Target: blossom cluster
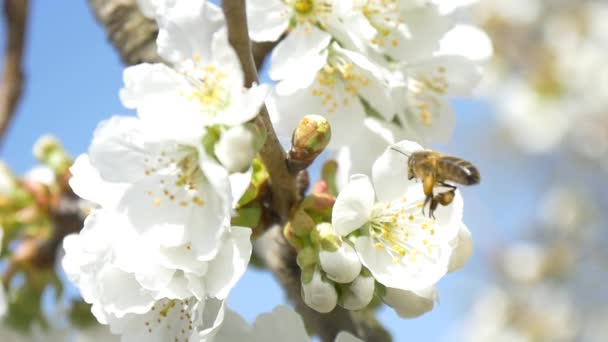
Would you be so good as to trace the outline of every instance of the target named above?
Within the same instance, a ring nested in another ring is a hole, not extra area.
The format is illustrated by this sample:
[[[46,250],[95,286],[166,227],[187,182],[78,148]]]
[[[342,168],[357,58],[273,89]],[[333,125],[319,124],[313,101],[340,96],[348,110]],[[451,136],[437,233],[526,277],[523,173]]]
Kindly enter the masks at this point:
[[[85,301],[91,304],[94,316],[125,340],[171,341],[204,340],[211,335],[221,320],[224,300],[245,270],[251,254],[250,229],[231,225],[230,221],[234,206],[249,184],[250,168],[259,134],[246,123],[257,114],[267,92],[266,86],[243,87],[243,76],[238,58],[228,43],[223,15],[218,7],[205,1],[165,2],[154,11],[159,28],[158,53],[171,64],[140,64],[124,70],[124,86],[119,95],[123,104],[137,112],[137,117],[115,116],[98,125],[87,154],[79,156],[72,167],[70,185],[76,194],[98,205],[86,219],[82,232],[65,238],[63,266],[69,278],[78,286]]]
[[[270,56],[269,77],[278,84],[269,98],[268,104],[278,132],[288,137],[301,116],[311,113],[323,113],[332,125],[333,137],[329,147],[331,155],[340,162],[339,183],[344,185],[352,173],[369,173],[372,162],[388,144],[404,139],[414,140],[426,144],[436,141],[447,141],[455,121],[448,97],[469,95],[481,77],[481,63],[492,51],[486,35],[472,26],[458,24],[452,10],[468,2],[458,1],[447,6],[429,1],[392,1],[378,0],[356,1],[314,0],[254,0],[247,2],[251,39],[259,42],[280,40]]]
[[[448,206],[440,206],[432,218],[423,212],[425,196],[420,182],[408,179],[405,156],[395,150],[409,154],[423,150],[421,146],[407,140],[387,147],[385,151],[375,162],[372,169],[372,179],[362,174],[354,175],[335,199],[328,191],[324,182],[318,188],[325,191],[314,192],[305,199],[286,228],[285,233],[289,240],[298,250],[298,264],[302,269],[302,288],[304,301],[311,307],[320,312],[331,312],[337,304],[349,310],[359,310],[368,307],[375,294],[388,305],[394,308],[399,316],[406,318],[416,317],[431,310],[437,298],[436,284],[446,273],[462,268],[472,252],[471,234],[462,221],[463,203],[460,193],[456,192],[453,202]],[[324,208],[332,206],[331,215],[324,214]]]
[[[604,91],[608,85],[608,68],[604,62],[608,42],[604,20],[608,12],[608,4],[599,1],[556,2],[547,0],[501,2],[481,0],[476,19],[492,37],[497,57],[490,65],[484,90],[491,103],[495,104],[500,122],[514,144],[531,153],[544,153],[568,147],[587,159],[595,161],[606,169],[605,156],[608,150],[606,135],[608,124],[605,111],[608,101]]]
[[[270,325],[266,316],[249,328],[223,304],[248,265],[252,250],[251,229],[233,225],[241,197],[257,180],[255,156],[265,137],[251,123],[263,105],[267,106],[279,133],[288,136],[306,115],[307,128],[293,133],[293,140],[305,139],[289,153],[310,152],[310,163],[326,146],[338,161],[338,172],[291,209],[284,235],[298,253],[304,302],[318,312],[329,312],[339,305],[349,310],[365,309],[376,294],[402,317],[415,317],[432,309],[436,298],[435,284],[448,272],[462,267],[471,252],[471,235],[462,221],[463,201],[459,191],[453,191],[453,200],[437,208],[433,217],[424,213],[427,198],[420,180],[407,173],[408,156],[424,148],[404,137],[427,143],[448,136],[454,119],[447,97],[468,94],[480,78],[480,62],[490,51],[481,32],[455,25],[452,9],[429,1],[248,0],[249,33],[253,41],[279,41],[271,53],[268,74],[277,85],[272,89],[263,84],[245,88],[240,60],[228,42],[226,21],[219,7],[206,1],[140,0],[142,11],[158,23],[157,49],[165,63],[135,65],[125,69],[120,98],[124,106],[135,111],[137,116],[114,116],[98,125],[87,153],[78,157],[71,168],[70,186],[76,194],[94,204],[81,232],[65,238],[63,267],[98,320],[125,341],[235,341],[244,336],[265,342],[273,330],[259,331],[258,327]],[[276,314],[288,320],[291,338],[300,334],[307,339],[302,324],[289,309],[279,308]],[[469,38],[477,54],[462,51],[456,42]],[[336,341],[355,341],[354,337],[342,333]]]

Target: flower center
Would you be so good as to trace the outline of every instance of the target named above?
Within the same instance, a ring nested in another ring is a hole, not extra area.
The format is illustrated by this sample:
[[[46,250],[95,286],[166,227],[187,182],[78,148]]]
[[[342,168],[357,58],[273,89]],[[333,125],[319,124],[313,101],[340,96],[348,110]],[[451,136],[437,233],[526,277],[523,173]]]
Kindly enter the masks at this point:
[[[408,85],[412,104],[411,108],[422,124],[426,126],[432,126],[434,114],[441,111],[443,104],[438,98],[446,93],[449,85],[445,75],[446,71],[446,67],[439,66],[434,73],[418,73],[415,77],[410,79]]]
[[[332,11],[332,3],[326,0],[287,0],[291,2],[295,12],[295,24],[302,24],[307,23],[313,25],[318,25],[322,28],[326,27],[323,22],[326,21],[326,15]]]
[[[318,96],[321,100],[321,104],[324,105],[329,113],[333,113],[341,106],[348,106],[352,100],[358,100],[359,92],[360,87],[369,85],[369,79],[362,75],[348,59],[338,55],[331,55],[328,59],[327,65],[320,70],[317,75],[317,82],[320,87],[313,87],[311,91],[313,96]],[[343,92],[342,96],[336,96],[337,87],[342,87]]]
[[[179,300],[162,299],[152,307],[150,312],[146,314],[147,318],[143,321],[143,325],[148,334],[156,334],[170,338],[170,341],[188,341],[194,329],[193,324],[194,326],[193,308],[196,303],[195,299],[188,299],[183,301]]]
[[[362,7],[362,12],[369,22],[378,32],[381,36],[386,36],[402,21],[398,17],[400,11],[398,2],[395,0],[368,0]],[[373,43],[380,45],[380,41],[374,41]],[[383,43],[382,38],[375,38],[375,40],[381,39]]]
[[[201,108],[201,111],[208,115],[213,117],[219,112],[223,110],[229,106],[230,94],[230,90],[227,84],[227,74],[219,69],[214,65],[210,64],[202,64],[200,55],[195,55],[192,60],[192,64],[185,68],[184,73],[192,87],[182,94],[190,100],[198,102]]]
[[[154,174],[160,176],[159,184],[157,189],[152,189],[147,191],[147,195],[152,198],[154,206],[158,206],[162,204],[163,200],[176,201],[180,206],[185,207],[192,205],[203,207],[205,203],[202,198],[199,189],[199,183],[204,180],[204,176],[199,166],[198,159],[198,153],[194,147],[186,146],[177,146],[175,150],[165,151],[161,151],[156,159],[152,158],[145,158],[144,162],[147,166],[144,172],[146,176]]]
[[[375,242],[375,248],[379,249],[383,249],[391,255],[395,263],[407,262],[416,263],[419,258],[434,259],[439,250],[433,246],[433,242],[436,232],[436,225],[433,219],[431,219],[422,214],[423,202],[408,202],[405,197],[390,202],[376,203],[373,209],[370,230],[370,236]]]

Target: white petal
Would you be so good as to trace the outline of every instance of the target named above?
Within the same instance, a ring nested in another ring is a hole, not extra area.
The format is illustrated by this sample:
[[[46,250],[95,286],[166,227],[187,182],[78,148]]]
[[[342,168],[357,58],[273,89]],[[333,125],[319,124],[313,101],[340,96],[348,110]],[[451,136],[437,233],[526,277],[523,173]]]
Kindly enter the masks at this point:
[[[375,199],[374,189],[368,177],[364,175],[353,175],[348,183],[338,196],[334,205],[332,215],[332,224],[337,233],[344,236],[359,228],[369,221]]]
[[[242,227],[232,227],[230,236],[226,239],[225,244],[216,256],[214,260],[209,263],[209,268],[206,275],[206,284],[209,295],[221,299],[227,298],[229,292],[241,277],[245,271],[249,262],[252,250],[252,245],[250,241],[251,229]]]
[[[485,61],[492,57],[493,51],[492,43],[490,37],[482,30],[474,26],[458,24],[443,37],[440,42],[440,49],[438,53],[440,55],[460,55],[474,61]]]
[[[230,106],[227,110],[219,114],[215,121],[218,123],[233,126],[245,123],[256,117],[260,110],[269,92],[268,86],[264,84],[260,85],[255,85],[245,91],[241,90],[233,91]]]
[[[90,163],[88,155],[82,153],[74,162],[70,168],[70,173],[72,176],[68,182],[75,194],[82,198],[107,208],[116,207],[121,197],[130,184],[124,183],[116,183],[104,182],[101,178],[98,171]]]
[[[327,313],[333,310],[337,303],[338,296],[333,284],[323,281],[319,270],[315,270],[312,279],[309,283],[302,283],[302,293],[304,302],[311,308],[320,313]]]
[[[355,251],[349,244],[343,243],[341,247],[336,251],[333,252],[321,250],[319,253],[319,261],[320,265],[327,275],[329,279],[339,283],[350,283],[358,276],[361,270],[361,264]]]
[[[328,33],[316,28],[312,27],[310,31],[306,30],[295,30],[288,35],[273,51],[271,55],[271,65],[269,71],[270,78],[276,81],[282,81],[277,86],[277,93],[281,95],[290,95],[296,90],[308,87],[316,77],[316,73],[327,63],[327,47],[332,37]]]
[[[449,267],[449,272],[457,270],[463,267],[468,260],[472,254],[473,250],[473,244],[470,232],[464,223],[462,223],[458,235],[453,241],[454,246],[454,250],[451,257]]]
[[[232,208],[235,208],[238,202],[245,193],[249,186],[251,182],[253,171],[253,167],[251,167],[246,171],[241,173],[241,172],[234,173],[229,176],[232,194]]]
[[[433,285],[447,273],[447,269],[451,253],[451,248],[447,242],[443,243],[439,242],[434,246],[436,253],[433,260],[421,251],[414,261],[407,256],[404,257],[405,261],[398,263],[394,262],[394,257],[389,254],[384,248],[379,249],[375,247],[375,243],[373,239],[366,236],[358,237],[355,243],[355,248],[360,258],[363,265],[368,268],[376,280],[380,283],[386,286],[405,290],[416,291],[424,289]]]
[[[212,3],[207,1],[196,1],[176,1],[158,14],[157,19],[159,30],[157,41],[158,52],[161,57],[173,63],[178,63],[190,59],[196,54],[208,59],[212,56],[211,45],[213,34],[219,30],[224,24],[224,18],[220,9]],[[191,33],[196,31],[196,35]]]
[[[272,312],[259,315],[254,322],[253,327],[254,341],[282,341],[305,342],[309,340],[303,321],[299,314],[295,312],[292,308],[282,305],[274,308]]]
[[[411,64],[406,67],[405,72],[412,78],[424,82],[435,79],[442,80],[441,84],[436,88],[446,88],[441,91],[435,91],[432,89],[425,89],[438,96],[469,96],[481,79],[481,69],[476,63],[462,56],[454,55],[441,55],[417,63]]]
[[[416,179],[408,180],[408,158],[412,153],[423,149],[420,145],[414,142],[403,140],[386,148],[384,152],[375,162],[372,168],[372,177],[378,200],[382,202],[392,201],[405,195],[408,189],[420,185],[416,185]]]
[[[145,104],[146,101],[156,101],[162,98],[169,98],[179,87],[183,85],[183,81],[178,73],[171,68],[164,64],[158,63],[153,64],[145,63],[127,67],[123,72],[123,78],[124,86],[120,91],[120,98],[124,106],[128,108],[136,108],[141,105]]]
[[[258,42],[269,41],[276,41],[281,35],[288,28],[290,16],[289,6],[278,0],[254,0],[246,2],[246,8],[249,32],[251,39]]]
[[[253,334],[249,325],[238,313],[230,309],[226,309],[223,321],[219,330],[212,341],[215,342],[227,342],[246,341],[251,340]],[[207,340],[202,341],[206,342]]]
[[[343,292],[341,293],[340,300],[341,306],[348,310],[360,310],[366,307],[371,301],[373,299],[375,287],[375,280],[373,277],[363,276],[359,276],[347,287],[343,288]]]
[[[253,160],[257,153],[257,149],[255,145],[255,135],[251,130],[241,125],[232,127],[222,133],[219,140],[214,147],[214,151],[215,155],[220,162],[230,173],[241,172],[250,168]]]
[[[422,315],[432,310],[437,297],[437,292],[434,287],[430,287],[416,292],[403,290],[391,288],[387,288],[383,301],[394,309],[401,318],[414,318]]]
[[[115,116],[107,120],[102,122],[97,126],[89,151],[89,157],[90,161],[97,170],[102,179],[111,182],[132,182],[142,178],[145,173],[146,166],[144,161],[147,155],[144,149],[143,135],[140,131],[141,121],[133,117]]]

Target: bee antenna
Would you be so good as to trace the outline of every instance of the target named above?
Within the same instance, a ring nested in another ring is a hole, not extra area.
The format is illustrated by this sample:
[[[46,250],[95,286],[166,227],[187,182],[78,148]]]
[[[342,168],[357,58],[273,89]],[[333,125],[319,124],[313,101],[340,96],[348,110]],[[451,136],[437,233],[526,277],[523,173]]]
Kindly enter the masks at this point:
[[[410,156],[411,155],[407,154],[404,152],[394,147],[390,147],[391,149],[404,155],[409,158]]]

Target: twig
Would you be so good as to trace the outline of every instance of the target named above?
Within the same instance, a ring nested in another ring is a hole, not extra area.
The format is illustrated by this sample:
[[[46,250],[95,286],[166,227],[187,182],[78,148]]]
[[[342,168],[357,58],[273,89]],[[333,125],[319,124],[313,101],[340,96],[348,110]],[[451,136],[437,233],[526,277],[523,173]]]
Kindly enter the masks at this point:
[[[18,103],[22,93],[24,79],[23,66],[22,61],[25,43],[28,8],[28,0],[4,0],[4,14],[6,22],[6,47],[3,71],[3,79],[0,88],[0,144],[5,135],[10,122],[14,115]]]
[[[288,171],[286,163],[286,154],[279,142],[269,117],[266,107],[263,106],[255,120],[256,125],[266,132],[266,141],[260,152],[261,158],[269,173],[272,186],[272,198],[273,208],[285,222],[290,209],[296,198],[295,177]],[[229,41],[239,56],[245,77],[246,87],[258,82],[257,68],[252,53],[251,43],[248,34],[247,21],[244,0],[229,0],[222,3],[222,8],[226,18]]]

